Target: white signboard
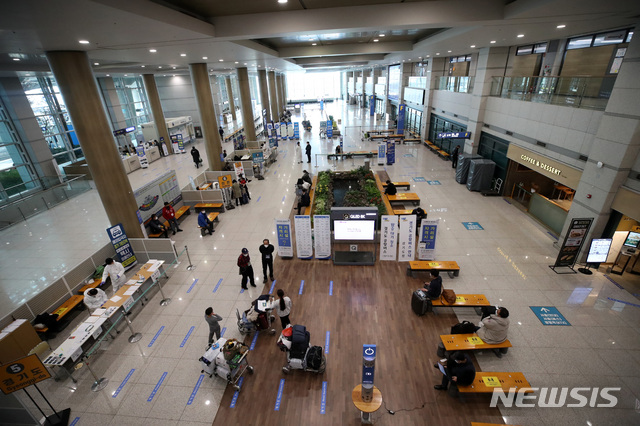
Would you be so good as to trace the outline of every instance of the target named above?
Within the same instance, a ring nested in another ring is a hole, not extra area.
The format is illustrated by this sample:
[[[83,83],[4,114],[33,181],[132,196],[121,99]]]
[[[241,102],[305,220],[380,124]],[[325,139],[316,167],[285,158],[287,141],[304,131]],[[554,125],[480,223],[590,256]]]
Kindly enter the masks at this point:
[[[394,215],[383,215],[381,219],[380,256],[380,260],[386,260],[395,261],[396,259],[398,226],[398,216]]]
[[[313,246],[310,216],[308,215],[294,215],[294,221],[296,240],[297,258],[308,259],[313,257]]]
[[[612,239],[593,239],[590,247],[586,263],[602,263],[606,262],[612,242]]]
[[[242,162],[234,162],[234,167],[237,179],[241,174],[244,175],[244,168]]]
[[[399,218],[399,248],[398,261],[413,261],[415,256],[415,245],[416,239],[415,235],[416,221],[416,215],[401,215]]]
[[[276,219],[275,221],[277,240],[277,248],[278,254],[282,257],[293,257],[292,235],[291,230],[291,224],[289,219]]]
[[[314,239],[315,257],[318,259],[329,259],[331,256],[331,244],[330,221],[330,215],[314,215]]]

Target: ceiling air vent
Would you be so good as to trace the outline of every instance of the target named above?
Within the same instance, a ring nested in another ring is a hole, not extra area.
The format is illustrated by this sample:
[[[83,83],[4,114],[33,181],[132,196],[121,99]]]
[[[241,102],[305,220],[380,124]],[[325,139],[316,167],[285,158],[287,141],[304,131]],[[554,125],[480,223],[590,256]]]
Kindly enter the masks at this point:
[[[513,136],[513,132],[510,131],[506,131],[506,135]]]
[[[489,125],[485,123],[483,123],[483,127],[490,128],[490,125]]]
[[[588,157],[584,155],[580,155],[578,159],[582,161],[587,161],[588,159]]]
[[[546,147],[546,143],[540,141],[536,141],[536,145],[543,147]]]
[[[441,113],[445,114],[446,113],[445,110],[441,110]]]
[[[457,119],[458,115],[457,114],[453,114],[455,118],[456,117]]]

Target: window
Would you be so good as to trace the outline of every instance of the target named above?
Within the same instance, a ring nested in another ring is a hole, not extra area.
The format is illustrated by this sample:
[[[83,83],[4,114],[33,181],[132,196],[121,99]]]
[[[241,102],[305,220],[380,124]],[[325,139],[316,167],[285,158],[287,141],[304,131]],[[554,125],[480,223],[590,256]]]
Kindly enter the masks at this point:
[[[626,30],[620,30],[622,31],[617,31],[600,34],[596,35],[593,42],[593,46],[600,46],[613,44],[624,43],[626,36]]]
[[[545,53],[547,49],[547,44],[545,41],[544,43],[540,43],[533,45],[529,45],[517,47],[516,56]]]
[[[582,36],[569,39],[569,43],[567,45],[567,50],[599,46],[603,46],[628,42],[632,39],[633,33],[633,29],[624,29],[604,33]]]
[[[398,100],[400,95],[401,75],[401,65],[396,65],[392,66],[389,66],[389,78],[388,99]]]
[[[113,82],[119,105],[108,105],[108,113],[114,130],[129,127],[135,127],[136,131],[123,135],[124,138],[130,138],[129,142],[137,146],[136,134],[142,135],[140,125],[154,120],[150,108],[142,77],[140,76],[132,76],[130,77],[113,77]],[[103,79],[98,79],[106,103],[109,104],[114,96],[109,96]],[[114,112],[115,107],[121,111],[124,118],[124,122]]]
[[[299,100],[314,101],[322,99],[336,99],[340,98],[340,72],[293,72],[287,74],[287,95],[289,99],[297,101]],[[356,93],[361,87],[362,77],[357,77],[356,84],[357,82]]]
[[[567,50],[583,48],[590,47],[593,39],[592,35],[588,36],[586,36],[578,37],[570,39],[568,44],[567,45]]]
[[[456,122],[450,121],[443,117],[432,114],[431,117],[428,135],[429,140],[440,148],[449,153],[451,153],[457,144],[463,145],[463,142],[455,139],[444,139],[438,138],[438,133],[445,132],[466,132],[467,128],[466,126]]]

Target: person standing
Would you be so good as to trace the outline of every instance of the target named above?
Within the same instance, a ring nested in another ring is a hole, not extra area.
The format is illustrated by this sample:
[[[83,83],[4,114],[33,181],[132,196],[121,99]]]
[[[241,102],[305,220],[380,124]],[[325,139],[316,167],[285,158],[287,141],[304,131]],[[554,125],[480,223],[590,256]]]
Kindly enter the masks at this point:
[[[239,205],[239,201],[242,196],[242,190],[239,183],[238,183],[236,179],[232,180],[232,194],[237,206]]]
[[[276,300],[272,297],[271,305],[271,309],[275,309],[277,314],[281,320],[281,324],[283,331],[290,323],[289,315],[292,307],[292,300],[288,297],[284,296],[284,292],[282,289],[278,289],[277,292],[278,300]]]
[[[219,131],[221,142],[224,142],[224,130],[222,126],[219,126]]]
[[[175,211],[169,202],[165,202],[162,212],[163,217],[167,220],[172,229],[174,236],[178,232],[184,231],[180,229],[175,216]]]
[[[190,153],[191,153],[193,161],[195,164],[196,168],[200,168],[199,167],[202,162],[199,151],[197,150],[195,146],[194,145],[191,149]]]
[[[263,283],[267,283],[267,269],[269,269],[269,276],[271,281],[274,281],[273,270],[273,260],[274,246],[270,244],[269,239],[263,239],[263,245],[259,246],[259,250],[262,256],[262,264],[263,274],[264,278]]]
[[[106,281],[107,277],[111,278],[111,282],[113,287],[114,293],[127,281],[125,274],[125,270],[123,266],[120,262],[115,261],[111,258],[106,258],[105,262],[106,264],[103,272],[102,279],[100,285],[101,287]]]
[[[251,200],[247,184],[248,180],[245,178],[243,174],[240,174],[238,180],[239,178],[239,183],[243,194],[246,193],[248,200]]]
[[[92,288],[85,291],[84,296],[84,303],[91,312],[101,307],[108,299],[107,295],[102,289],[96,288]]]
[[[301,149],[300,142],[297,142],[295,149],[295,158],[299,159],[298,160],[298,164],[302,163],[303,161],[302,153]]]
[[[220,338],[221,331],[219,323],[223,318],[219,315],[214,313],[212,307],[208,307],[205,311],[205,319],[209,326],[209,330],[208,343],[209,347],[213,342],[213,337],[215,333],[216,340]]]
[[[154,146],[158,148],[160,156],[163,157],[165,156],[162,148],[159,141],[156,138],[154,141]]]
[[[149,222],[149,226],[152,233],[164,233],[164,237],[168,239],[168,229],[158,220],[157,215],[153,214]]]
[[[454,149],[452,153],[452,168],[457,168],[458,158],[460,146],[458,144]]]
[[[201,230],[201,235],[204,236],[206,231],[208,231],[210,236],[214,231],[213,226],[214,226],[212,221],[208,218],[205,210],[204,209],[199,213],[198,217],[198,221],[197,219],[198,226]]]
[[[249,253],[247,248],[242,248],[241,254],[238,258],[237,265],[239,268],[239,272],[242,277],[241,287],[246,290],[247,288],[247,280],[250,280],[251,286],[256,287],[254,280],[254,274],[250,259]]]
[[[305,147],[305,152],[307,156],[307,163],[311,163],[311,146],[309,142],[307,140],[306,149]]]

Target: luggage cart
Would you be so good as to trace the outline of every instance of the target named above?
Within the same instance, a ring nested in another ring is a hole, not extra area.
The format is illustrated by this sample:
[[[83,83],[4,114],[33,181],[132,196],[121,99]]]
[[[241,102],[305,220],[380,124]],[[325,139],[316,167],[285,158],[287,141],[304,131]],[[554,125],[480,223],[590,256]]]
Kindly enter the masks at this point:
[[[294,326],[288,325],[282,332],[277,342],[278,347],[286,353],[287,364],[281,368],[284,374],[288,374],[292,370],[300,370],[322,374],[326,368],[326,359],[322,347],[309,345],[310,335],[304,326]],[[300,341],[296,342],[292,335],[294,327],[300,329],[305,337]],[[317,364],[313,365],[314,361]]]
[[[233,386],[236,391],[240,391],[240,387],[238,383],[241,377],[247,372],[252,375],[254,371],[254,366],[249,365],[247,357],[249,350],[248,346],[241,342],[238,342],[241,346],[239,353],[230,360],[225,360],[222,348],[228,339],[220,338],[214,344],[209,347],[205,353],[200,359],[202,366],[201,373],[206,373],[211,377],[215,375],[226,380],[228,384]]]
[[[252,302],[252,306],[241,314],[237,308],[236,313],[238,329],[241,335],[249,335],[256,331],[269,330],[269,334],[275,335],[275,330],[272,326],[272,322],[275,320],[275,316],[271,315],[272,308],[260,309],[260,305],[264,306],[265,302],[268,304],[270,297],[268,294],[262,295]],[[253,309],[258,313],[258,319],[254,322],[248,319],[247,314]]]

